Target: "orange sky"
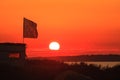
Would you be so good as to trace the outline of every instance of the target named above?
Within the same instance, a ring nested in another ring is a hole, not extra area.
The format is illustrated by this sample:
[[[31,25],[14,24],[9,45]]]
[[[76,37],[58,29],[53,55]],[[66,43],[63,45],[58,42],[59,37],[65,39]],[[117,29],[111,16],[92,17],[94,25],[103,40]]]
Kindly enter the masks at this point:
[[[37,39],[25,39],[25,41],[28,45],[28,48],[41,49],[41,50],[46,49],[47,49],[50,42],[53,41],[58,41],[61,45],[61,50],[63,49],[72,50],[76,49],[77,50],[81,49],[84,50],[100,50],[104,49],[111,50],[119,50],[120,48],[120,0],[1,0],[0,3],[0,42],[22,42],[22,35],[23,21],[23,17],[25,17],[36,22],[38,25],[39,38]]]

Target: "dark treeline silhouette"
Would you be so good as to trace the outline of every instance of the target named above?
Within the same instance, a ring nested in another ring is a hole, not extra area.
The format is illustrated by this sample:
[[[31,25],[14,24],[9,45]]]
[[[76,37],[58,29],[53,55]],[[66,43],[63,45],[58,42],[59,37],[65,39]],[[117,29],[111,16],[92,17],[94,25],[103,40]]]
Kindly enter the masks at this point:
[[[117,65],[113,67],[107,67],[109,66],[103,67],[96,65],[91,64],[89,65],[83,62],[79,63],[81,64],[70,65],[64,64],[64,63],[51,60],[26,60],[23,62],[18,61],[19,64],[11,63],[0,63],[0,79],[3,80],[9,80],[7,79],[12,80],[120,80],[120,65]]]

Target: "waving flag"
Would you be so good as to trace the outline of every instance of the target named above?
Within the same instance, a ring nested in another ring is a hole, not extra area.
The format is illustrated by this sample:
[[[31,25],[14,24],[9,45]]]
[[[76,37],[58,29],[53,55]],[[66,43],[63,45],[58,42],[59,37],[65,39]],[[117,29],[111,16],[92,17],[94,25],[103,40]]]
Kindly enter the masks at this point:
[[[34,22],[25,18],[24,17],[23,24],[23,38],[37,38],[38,36],[37,28],[37,24]]]

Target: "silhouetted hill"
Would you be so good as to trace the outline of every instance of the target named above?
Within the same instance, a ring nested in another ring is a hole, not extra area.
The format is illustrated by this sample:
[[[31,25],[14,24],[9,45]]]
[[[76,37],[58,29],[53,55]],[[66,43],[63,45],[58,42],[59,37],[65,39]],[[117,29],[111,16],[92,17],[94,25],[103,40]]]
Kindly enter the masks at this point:
[[[48,59],[62,61],[120,61],[120,55],[82,55],[78,56],[65,56],[53,57],[49,57]]]

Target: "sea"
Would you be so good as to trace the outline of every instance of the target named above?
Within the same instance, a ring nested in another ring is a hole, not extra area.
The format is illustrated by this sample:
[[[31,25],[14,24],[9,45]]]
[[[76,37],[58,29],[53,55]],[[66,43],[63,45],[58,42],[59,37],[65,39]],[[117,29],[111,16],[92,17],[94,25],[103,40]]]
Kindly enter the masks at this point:
[[[107,67],[105,66],[109,67],[112,67],[118,65],[120,65],[120,61],[116,62],[117,61],[111,62],[94,62],[88,61],[90,62],[84,62],[88,64],[88,65],[93,64],[98,66],[101,65],[101,67]],[[82,62],[67,62],[67,61],[63,63],[70,65],[80,64]]]

